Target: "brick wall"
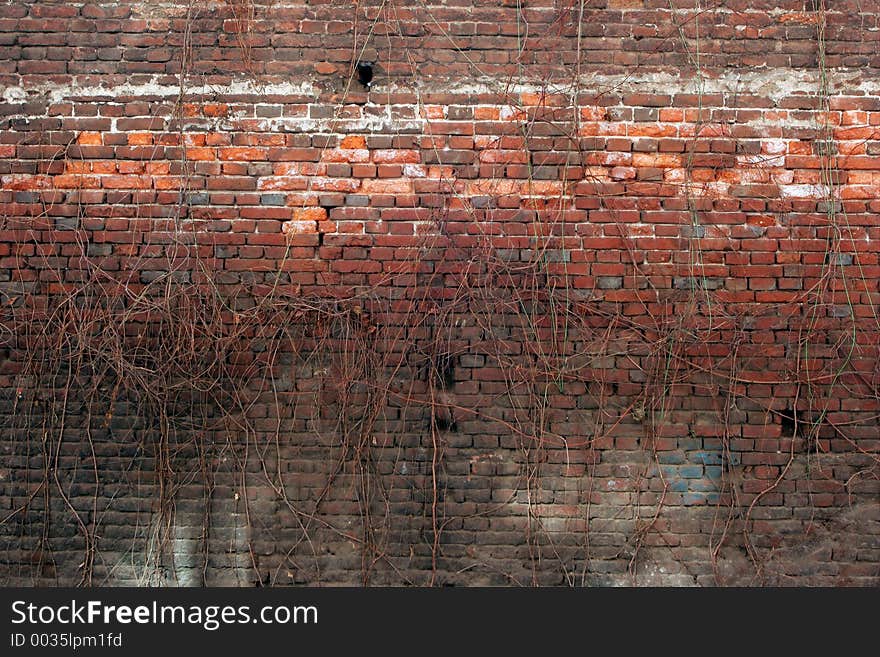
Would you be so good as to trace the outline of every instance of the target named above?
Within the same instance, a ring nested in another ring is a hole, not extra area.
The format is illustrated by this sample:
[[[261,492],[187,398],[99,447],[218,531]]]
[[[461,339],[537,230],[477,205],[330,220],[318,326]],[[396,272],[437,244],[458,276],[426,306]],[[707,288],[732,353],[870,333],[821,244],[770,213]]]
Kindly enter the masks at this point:
[[[857,1],[649,0],[398,2],[0,2],[0,217],[0,578],[6,584],[429,584],[444,585],[793,584],[876,585],[880,576],[878,285],[880,278],[880,64],[877,7]],[[358,60],[376,63],[369,92],[351,74]]]

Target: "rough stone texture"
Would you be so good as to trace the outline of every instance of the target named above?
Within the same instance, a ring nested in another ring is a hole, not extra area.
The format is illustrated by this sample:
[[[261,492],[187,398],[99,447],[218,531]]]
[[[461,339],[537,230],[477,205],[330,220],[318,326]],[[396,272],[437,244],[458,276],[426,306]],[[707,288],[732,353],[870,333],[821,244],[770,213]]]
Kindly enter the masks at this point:
[[[192,2],[0,3],[0,216],[0,581],[6,584],[258,584],[877,585],[880,580],[880,377],[877,303],[880,299],[880,15],[865,1],[647,0],[402,2],[306,3]],[[356,58],[377,62],[369,94],[350,75]]]

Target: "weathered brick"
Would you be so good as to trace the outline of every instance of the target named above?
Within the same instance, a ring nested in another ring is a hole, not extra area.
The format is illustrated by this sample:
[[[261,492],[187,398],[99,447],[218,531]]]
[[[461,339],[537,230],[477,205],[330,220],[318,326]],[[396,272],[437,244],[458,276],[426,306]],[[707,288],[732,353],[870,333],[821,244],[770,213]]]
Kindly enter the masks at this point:
[[[547,4],[443,2],[432,29],[416,9],[398,8],[391,28],[362,6],[343,18],[320,3],[259,4],[245,22],[232,3],[150,5],[110,1],[99,3],[12,3],[0,19],[4,97],[0,110],[0,362],[0,506],[12,514],[0,526],[0,571],[9,585],[78,583],[90,562],[71,506],[99,540],[92,582],[176,584],[453,584],[568,583],[571,572],[586,584],[877,584],[877,480],[870,475],[878,434],[876,319],[880,198],[880,101],[870,15],[849,1],[823,8],[829,97],[815,80],[817,12],[760,5],[705,12],[669,33],[669,2],[622,0],[592,2],[581,28]],[[369,23],[374,35],[361,57],[377,62],[373,90],[350,80],[352,34]],[[704,93],[698,93],[690,69],[698,46]],[[189,74],[181,77],[179,47],[192,44]],[[161,570],[137,560],[154,554]],[[737,520],[725,533],[717,518]]]

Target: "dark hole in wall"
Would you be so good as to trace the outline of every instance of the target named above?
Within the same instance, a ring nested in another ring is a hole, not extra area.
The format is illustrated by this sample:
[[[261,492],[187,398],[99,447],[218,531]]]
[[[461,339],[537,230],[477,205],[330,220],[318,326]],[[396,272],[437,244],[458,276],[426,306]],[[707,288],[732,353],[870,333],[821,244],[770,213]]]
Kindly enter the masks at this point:
[[[780,420],[782,435],[784,437],[806,439],[809,435],[812,424],[812,420],[807,415],[805,411],[797,411],[790,408],[787,408],[780,412]]]
[[[447,414],[435,414],[433,420],[435,429],[439,431],[447,431],[456,432],[458,429],[457,424],[450,410]]]
[[[455,384],[455,357],[447,353],[443,353],[435,357],[433,365],[433,373],[435,380],[437,386],[444,390],[452,389]]]

